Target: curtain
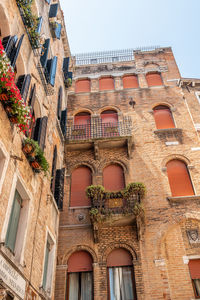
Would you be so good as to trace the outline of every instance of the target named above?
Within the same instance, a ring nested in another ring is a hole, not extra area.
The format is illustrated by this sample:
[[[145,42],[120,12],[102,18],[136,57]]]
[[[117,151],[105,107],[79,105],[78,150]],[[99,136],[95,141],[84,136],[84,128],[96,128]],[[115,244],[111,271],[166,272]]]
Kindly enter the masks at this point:
[[[84,272],[82,273],[81,274],[81,300],[92,300],[92,272]]]
[[[69,300],[78,300],[79,286],[79,273],[69,273]]]
[[[69,273],[69,296],[68,300],[92,300],[93,298],[93,287],[92,272],[77,272],[73,273]]]
[[[134,300],[133,290],[132,275],[132,267],[115,267],[113,268],[109,268],[109,274],[110,294],[110,300]]]
[[[196,292],[197,296],[200,296],[200,279],[193,279],[195,284]]]

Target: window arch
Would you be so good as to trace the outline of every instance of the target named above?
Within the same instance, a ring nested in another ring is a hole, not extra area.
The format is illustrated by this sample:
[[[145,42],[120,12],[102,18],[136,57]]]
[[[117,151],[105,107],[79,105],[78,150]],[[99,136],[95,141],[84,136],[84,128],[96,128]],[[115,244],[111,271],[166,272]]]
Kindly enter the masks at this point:
[[[117,191],[123,189],[125,186],[124,172],[122,167],[120,165],[116,164],[112,164],[107,166],[103,169],[103,184],[106,190],[111,191]]]
[[[132,262],[132,257],[130,253],[126,250],[122,248],[119,248],[114,250],[108,255],[107,262],[108,277],[109,281],[108,287],[109,293],[109,299],[111,300],[116,298],[117,299],[123,299],[121,300],[131,299],[135,300],[136,298],[135,278],[134,274],[134,270]]]
[[[175,126],[173,118],[172,113],[169,107],[165,105],[159,105],[155,107],[154,107],[153,111],[154,113],[154,117],[157,129],[164,129],[171,128],[175,128]]]
[[[99,90],[113,90],[114,88],[114,79],[111,77],[103,77],[99,79]]]
[[[194,191],[190,177],[187,166],[183,161],[176,159],[169,161],[166,165],[167,169],[167,173],[172,195],[173,197],[180,196],[187,196],[194,195]]]
[[[86,166],[81,166],[73,170],[71,177],[71,195],[70,200],[71,198],[70,205],[71,207],[82,206],[90,206],[90,202],[88,198],[87,199],[86,194],[85,192],[86,188],[92,184],[92,173],[90,168]]]
[[[67,286],[67,300],[74,299],[83,299],[92,300],[93,298],[93,276],[92,272],[93,268],[92,269],[93,260],[90,254],[86,251],[77,251],[72,254],[69,258],[68,263]]]
[[[90,123],[91,121],[91,116],[89,112],[81,112],[77,113],[74,117],[74,125],[86,125]]]
[[[85,92],[90,92],[91,87],[91,83],[90,79],[78,79],[75,83],[75,91],[76,93]]]
[[[137,88],[139,87],[137,75],[125,75],[123,78],[123,87],[124,89],[129,88]]]
[[[147,73],[146,76],[147,83],[149,87],[154,86],[158,86],[163,85],[163,83],[162,78],[160,73],[156,72],[152,73]]]

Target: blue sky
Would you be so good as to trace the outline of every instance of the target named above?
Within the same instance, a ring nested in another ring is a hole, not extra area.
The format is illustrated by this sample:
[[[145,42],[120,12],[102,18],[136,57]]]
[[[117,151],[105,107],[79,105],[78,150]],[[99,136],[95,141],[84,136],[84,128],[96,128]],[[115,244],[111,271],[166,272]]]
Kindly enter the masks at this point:
[[[170,46],[172,47],[178,66],[183,77],[187,77],[200,78],[200,4],[200,0],[109,0],[60,0],[62,8],[64,12],[66,25],[71,51],[74,55],[76,53],[133,48],[143,46],[160,45],[161,47]]]

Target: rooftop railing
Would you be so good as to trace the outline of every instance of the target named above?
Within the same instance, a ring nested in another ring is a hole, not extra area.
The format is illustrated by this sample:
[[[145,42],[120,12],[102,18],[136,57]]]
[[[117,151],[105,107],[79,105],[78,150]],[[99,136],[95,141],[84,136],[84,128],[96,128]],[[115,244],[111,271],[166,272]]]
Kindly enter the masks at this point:
[[[124,137],[131,136],[132,123],[130,117],[125,117],[120,121],[112,123],[111,122],[105,123],[99,118],[87,124],[81,125],[75,125],[67,126],[66,135],[66,139],[69,141],[81,141],[95,139],[103,139],[120,137]]]

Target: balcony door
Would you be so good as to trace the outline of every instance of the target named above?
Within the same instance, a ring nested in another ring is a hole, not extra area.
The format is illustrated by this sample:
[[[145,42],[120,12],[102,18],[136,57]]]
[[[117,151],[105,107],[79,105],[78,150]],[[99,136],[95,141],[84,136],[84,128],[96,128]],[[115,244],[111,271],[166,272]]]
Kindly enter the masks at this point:
[[[112,137],[119,136],[118,118],[118,115],[116,111],[112,110],[106,110],[101,113],[101,121],[102,137]]]
[[[82,112],[75,115],[74,120],[74,125],[72,133],[73,138],[79,140],[89,139],[91,136],[91,117],[90,113],[86,112]]]

